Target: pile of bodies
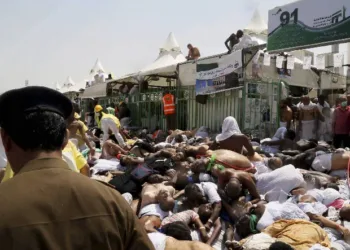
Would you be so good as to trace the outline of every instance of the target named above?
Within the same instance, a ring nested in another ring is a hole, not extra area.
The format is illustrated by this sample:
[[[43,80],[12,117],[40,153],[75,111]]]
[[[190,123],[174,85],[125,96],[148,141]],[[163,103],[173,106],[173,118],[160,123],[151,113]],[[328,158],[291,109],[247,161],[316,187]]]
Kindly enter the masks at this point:
[[[147,232],[156,249],[174,249],[184,243],[192,245],[187,249],[350,249],[350,230],[350,200],[348,184],[348,169],[350,153],[342,149],[335,150],[325,142],[303,140],[295,142],[295,132],[280,127],[273,138],[260,141],[251,141],[240,130],[234,117],[227,117],[223,122],[222,133],[210,139],[206,128],[190,131],[174,131],[162,142],[154,142],[153,138],[144,131],[143,135],[136,139],[130,151],[125,151],[109,140],[104,143],[101,157],[90,159],[92,178],[106,182],[121,193],[129,203]]]

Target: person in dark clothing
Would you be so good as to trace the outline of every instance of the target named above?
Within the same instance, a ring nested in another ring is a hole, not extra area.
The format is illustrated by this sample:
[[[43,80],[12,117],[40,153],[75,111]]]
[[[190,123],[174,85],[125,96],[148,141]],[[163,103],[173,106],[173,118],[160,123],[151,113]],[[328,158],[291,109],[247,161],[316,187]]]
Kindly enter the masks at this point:
[[[119,110],[118,117],[120,121],[121,126],[124,127],[128,125],[129,125],[131,117],[131,112],[129,108],[128,108],[126,103],[125,102],[121,102],[118,109]]]
[[[131,116],[131,112],[129,108],[128,108],[126,103],[125,102],[121,102],[119,106],[119,112],[118,116],[119,120],[123,119],[124,118],[130,118]]]
[[[274,243],[269,247],[269,250],[293,250],[294,248],[287,244],[283,242],[278,241]]]
[[[233,48],[233,46],[239,43],[239,39],[242,37],[243,37],[244,34],[242,30],[238,30],[236,34],[232,33],[229,38],[226,39],[225,44],[225,45],[229,52],[231,52]]]

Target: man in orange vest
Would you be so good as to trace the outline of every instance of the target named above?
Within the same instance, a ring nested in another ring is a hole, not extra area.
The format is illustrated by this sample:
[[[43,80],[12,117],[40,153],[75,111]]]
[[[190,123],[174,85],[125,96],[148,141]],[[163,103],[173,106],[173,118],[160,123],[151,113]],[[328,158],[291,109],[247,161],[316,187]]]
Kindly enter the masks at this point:
[[[163,101],[163,106],[164,114],[166,118],[167,126],[167,130],[172,130],[176,129],[176,122],[175,97],[169,91],[165,91],[164,94],[162,101]]]

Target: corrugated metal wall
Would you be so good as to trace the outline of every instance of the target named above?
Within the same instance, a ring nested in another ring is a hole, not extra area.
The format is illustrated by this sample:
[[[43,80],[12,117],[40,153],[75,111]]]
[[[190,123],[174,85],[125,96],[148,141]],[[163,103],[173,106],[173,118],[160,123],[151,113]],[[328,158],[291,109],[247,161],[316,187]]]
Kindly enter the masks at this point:
[[[187,86],[172,91],[176,98],[177,128],[184,130],[202,126],[207,126],[214,132],[221,130],[221,125],[225,117],[230,116],[234,116],[239,124],[242,124],[241,117],[242,117],[243,107],[242,90],[240,89],[231,90],[210,95],[207,98],[206,104],[201,104],[196,101],[195,90],[195,86]],[[157,126],[163,129],[166,129],[166,122],[163,114],[162,101],[162,92],[158,91],[159,92],[153,92],[137,94],[132,96],[123,96],[99,98],[99,104],[105,108],[111,103],[118,103],[122,101],[126,101],[131,111],[132,121],[132,125],[153,129]],[[83,109],[83,113],[86,112],[87,105],[82,105]]]

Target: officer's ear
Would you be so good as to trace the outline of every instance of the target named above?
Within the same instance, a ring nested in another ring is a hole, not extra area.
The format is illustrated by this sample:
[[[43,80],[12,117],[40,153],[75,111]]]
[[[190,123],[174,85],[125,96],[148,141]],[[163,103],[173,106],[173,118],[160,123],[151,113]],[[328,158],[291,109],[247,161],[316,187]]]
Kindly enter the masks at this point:
[[[69,131],[67,128],[66,131],[63,144],[62,146],[62,150],[67,146],[69,138]]]
[[[2,141],[5,151],[6,152],[10,151],[12,147],[12,143],[13,143],[10,137],[6,132],[5,130],[1,128],[1,137]]]

